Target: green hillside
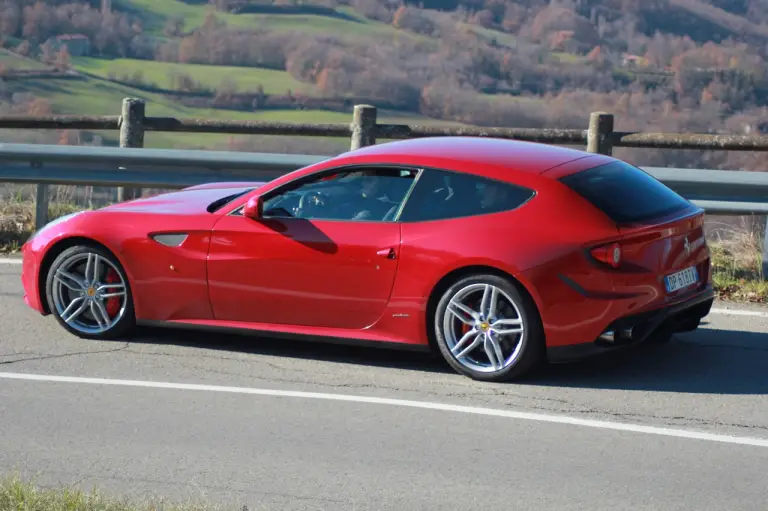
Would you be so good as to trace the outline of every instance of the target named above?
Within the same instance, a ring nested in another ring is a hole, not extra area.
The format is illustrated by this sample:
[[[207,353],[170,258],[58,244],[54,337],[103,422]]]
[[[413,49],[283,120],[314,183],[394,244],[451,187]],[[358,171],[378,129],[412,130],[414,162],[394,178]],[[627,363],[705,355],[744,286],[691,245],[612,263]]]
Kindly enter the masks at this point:
[[[55,113],[85,115],[117,115],[123,97],[139,97],[147,102],[147,115],[192,118],[294,122],[347,123],[351,121],[351,112],[322,109],[267,109],[251,111],[186,106],[176,99],[157,92],[149,92],[146,88],[178,89],[181,77],[187,77],[201,86],[214,91],[228,84],[238,93],[254,93],[260,90],[269,95],[301,94],[311,96],[322,95],[313,84],[299,81],[286,71],[250,66],[228,66],[165,62],[127,58],[70,57],[71,70],[86,74],[77,79],[26,78],[7,82],[4,89],[11,93],[28,93],[46,100]],[[162,41],[174,40],[162,34],[168,20],[183,18],[183,30],[188,32],[202,25],[209,14],[215,13],[216,19],[234,27],[248,29],[265,28],[278,31],[329,34],[373,40],[382,37],[430,40],[368,19],[349,8],[338,8],[339,17],[297,14],[232,14],[216,11],[206,5],[193,5],[174,0],[117,0],[112,7],[138,17],[142,21],[144,33]],[[149,147],[221,147],[231,140],[245,137],[225,135],[152,133],[146,135],[145,144]],[[461,123],[430,118],[416,112],[384,111],[380,115],[380,122],[457,125]],[[9,53],[0,53],[0,63],[8,68],[18,70],[51,68],[33,58],[25,59]],[[342,139],[314,138],[332,149],[347,147],[348,142]],[[107,143],[116,143],[116,133],[99,133]],[[141,89],[131,86],[137,78],[141,83]],[[249,137],[266,141],[274,137]],[[9,137],[12,133],[4,132],[0,136]]]
[[[177,90],[183,77],[212,92],[233,85],[236,93],[257,93],[280,96],[290,93],[320,98],[327,95],[312,83],[299,80],[286,70],[246,65],[220,65],[171,62],[108,56],[69,57],[70,69],[84,74],[78,79],[27,78],[9,81],[4,88],[11,93],[27,93],[45,99],[55,113],[87,115],[117,114],[123,97],[138,97],[147,101],[147,115],[193,118],[295,122],[350,122],[352,113],[325,108],[291,109],[270,108],[253,111],[188,106],[176,98],[162,94],[157,89]],[[353,41],[362,46],[416,44],[435,49],[440,45],[439,37],[422,34],[370,19],[348,6],[337,6],[327,15],[297,12],[288,14],[260,13],[237,14],[219,11],[206,4],[195,4],[174,0],[115,0],[112,9],[140,20],[143,34],[157,42],[174,42],[202,27],[211,16],[233,30],[268,30],[272,33],[312,34]],[[215,135],[148,133],[144,141],[148,147],[220,147],[233,139],[228,135]],[[380,109],[379,122],[449,125],[473,124],[472,119],[459,117],[448,119],[433,118],[415,111]],[[518,44],[514,35],[494,29],[461,22],[455,28],[486,44],[509,46]],[[51,68],[33,58],[42,59],[40,52],[28,60],[8,53],[0,53],[0,64],[15,70]],[[479,94],[476,98],[491,109],[518,101],[507,97]],[[174,36],[167,34],[167,25],[174,20],[183,20],[177,27],[183,32]],[[115,143],[116,133],[100,133],[107,143]],[[346,141],[334,139],[329,147],[345,147]],[[337,98],[350,97],[349,92],[339,91]]]

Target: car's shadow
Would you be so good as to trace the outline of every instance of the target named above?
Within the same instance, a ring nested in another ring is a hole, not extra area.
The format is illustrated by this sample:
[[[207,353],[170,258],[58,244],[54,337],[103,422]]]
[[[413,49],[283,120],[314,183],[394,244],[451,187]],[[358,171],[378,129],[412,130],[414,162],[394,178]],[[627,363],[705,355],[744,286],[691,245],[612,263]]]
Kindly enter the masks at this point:
[[[714,394],[755,395],[768,394],[768,378],[765,373],[768,366],[768,333],[705,329],[690,333],[678,334],[668,343],[660,345],[643,345],[624,352],[619,352],[596,359],[549,367],[530,383],[538,385],[558,387]]]
[[[130,339],[119,339],[134,343],[168,345],[290,358],[387,368],[439,373],[451,373],[452,371],[439,356],[428,352],[397,349],[386,347],[376,347],[318,341],[280,338],[251,334],[235,334],[227,332],[210,332],[193,329],[174,329],[142,326],[138,328]]]
[[[595,358],[544,367],[530,378],[510,384],[535,386],[693,393],[730,394],[768,394],[768,333],[702,329],[695,332],[677,335],[668,343],[661,345],[645,345]],[[246,335],[226,334],[144,327],[139,329],[130,341],[135,343],[164,344],[309,360],[313,360],[452,375],[454,371],[436,354],[309,341],[303,341]]]

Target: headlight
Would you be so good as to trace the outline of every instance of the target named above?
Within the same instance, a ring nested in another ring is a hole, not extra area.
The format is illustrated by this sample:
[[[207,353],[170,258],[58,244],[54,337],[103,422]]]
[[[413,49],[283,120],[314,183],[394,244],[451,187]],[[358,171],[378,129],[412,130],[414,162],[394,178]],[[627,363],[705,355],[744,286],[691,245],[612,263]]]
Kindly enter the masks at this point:
[[[82,211],[79,212],[72,213],[70,214],[64,215],[53,220],[44,225],[43,227],[38,230],[33,232],[27,241],[31,240],[44,231],[60,223],[70,219],[82,213]]]

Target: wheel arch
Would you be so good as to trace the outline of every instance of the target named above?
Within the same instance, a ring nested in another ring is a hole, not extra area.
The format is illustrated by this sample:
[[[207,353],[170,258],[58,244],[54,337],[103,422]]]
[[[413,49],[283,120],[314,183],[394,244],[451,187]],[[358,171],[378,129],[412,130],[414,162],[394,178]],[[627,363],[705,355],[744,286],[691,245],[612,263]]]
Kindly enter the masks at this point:
[[[46,294],[46,285],[48,273],[53,263],[58,256],[67,249],[78,245],[95,247],[107,251],[115,257],[123,268],[127,279],[129,276],[124,264],[113,250],[106,245],[89,237],[77,235],[59,239],[52,244],[46,251],[39,268],[37,280],[38,293],[41,298],[40,302],[45,314],[51,314],[50,306],[45,298]]]
[[[474,264],[455,268],[446,274],[433,286],[428,299],[425,314],[425,320],[427,331],[427,337],[430,348],[435,349],[437,348],[433,322],[432,320],[438,304],[444,292],[454,283],[463,278],[470,275],[484,273],[498,276],[507,280],[519,290],[533,305],[534,315],[538,322],[543,334],[543,323],[539,303],[535,296],[521,280],[513,275],[503,270],[493,266],[482,264]],[[547,343],[543,338],[544,344]]]

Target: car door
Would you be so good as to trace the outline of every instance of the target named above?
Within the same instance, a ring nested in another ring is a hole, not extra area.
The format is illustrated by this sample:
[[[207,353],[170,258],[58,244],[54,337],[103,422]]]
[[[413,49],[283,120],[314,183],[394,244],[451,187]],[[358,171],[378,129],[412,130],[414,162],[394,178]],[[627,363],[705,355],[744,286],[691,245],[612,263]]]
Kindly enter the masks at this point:
[[[364,170],[349,169],[323,176],[265,194],[262,219],[247,218],[237,211],[222,218],[213,228],[208,263],[209,292],[215,318],[219,320],[335,328],[360,329],[375,323],[386,308],[396,275],[400,245],[400,226],[395,220],[401,204],[413,183],[417,172],[390,168]]]

